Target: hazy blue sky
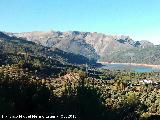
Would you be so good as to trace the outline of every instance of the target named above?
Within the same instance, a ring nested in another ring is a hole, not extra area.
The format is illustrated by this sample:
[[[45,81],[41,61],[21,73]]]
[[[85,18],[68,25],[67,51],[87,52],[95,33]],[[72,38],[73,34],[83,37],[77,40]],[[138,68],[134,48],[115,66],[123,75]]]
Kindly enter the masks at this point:
[[[72,30],[83,31],[96,32],[100,32],[108,34],[128,35],[132,38],[136,40],[149,40],[157,44],[160,44],[160,0],[0,0],[0,30],[3,31],[13,32],[36,31],[46,31],[50,30],[61,31],[68,31]]]

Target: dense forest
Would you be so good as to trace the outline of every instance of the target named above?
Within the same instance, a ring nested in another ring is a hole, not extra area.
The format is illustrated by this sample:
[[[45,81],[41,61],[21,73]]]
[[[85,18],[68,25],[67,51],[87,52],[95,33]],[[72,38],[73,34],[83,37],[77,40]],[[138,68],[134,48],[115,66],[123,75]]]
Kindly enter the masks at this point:
[[[57,119],[62,119],[67,117],[72,119],[89,120],[87,119],[96,120],[145,120],[155,120],[160,119],[159,115],[160,113],[160,73],[156,72],[146,73],[140,73],[116,70],[116,71],[97,69],[95,68],[96,62],[88,59],[82,56],[76,55],[72,53],[68,53],[57,49],[53,51],[46,47],[34,43],[21,38],[11,37],[1,33],[0,36],[0,97],[0,114],[13,115],[29,115],[31,114],[48,116],[49,115],[56,115]]]

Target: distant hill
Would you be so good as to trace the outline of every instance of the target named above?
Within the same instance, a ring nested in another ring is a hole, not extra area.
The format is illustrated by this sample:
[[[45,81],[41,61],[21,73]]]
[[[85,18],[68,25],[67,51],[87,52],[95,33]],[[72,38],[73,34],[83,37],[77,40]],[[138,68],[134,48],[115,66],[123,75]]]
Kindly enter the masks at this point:
[[[52,49],[50,47],[41,45],[42,44],[38,44],[33,41],[29,41],[24,38],[20,37],[18,37],[2,32],[0,32],[0,53],[3,57],[0,58],[0,60],[3,64],[6,63],[6,64],[11,63],[13,64],[22,59],[25,59],[19,56],[41,57],[42,57],[46,59],[51,59],[57,63],[57,62],[61,64],[87,64],[85,63],[92,64],[96,64],[96,61],[94,60],[90,60],[84,56],[77,54],[72,53],[70,52],[66,52],[59,49],[58,48]]]
[[[139,63],[156,64],[160,64],[159,57],[158,58],[159,50],[159,46],[155,46],[154,44],[150,42],[145,40],[139,41],[135,41],[128,36],[116,36],[108,35],[100,33],[82,32],[77,31],[61,32],[57,31],[41,32],[38,31],[34,32],[14,33],[6,33],[10,36],[15,36],[19,38],[28,39],[26,40],[34,42],[43,46],[49,47],[52,50],[58,49],[68,53],[74,53],[72,54],[83,56],[87,58],[92,61],[113,62],[130,62]]]

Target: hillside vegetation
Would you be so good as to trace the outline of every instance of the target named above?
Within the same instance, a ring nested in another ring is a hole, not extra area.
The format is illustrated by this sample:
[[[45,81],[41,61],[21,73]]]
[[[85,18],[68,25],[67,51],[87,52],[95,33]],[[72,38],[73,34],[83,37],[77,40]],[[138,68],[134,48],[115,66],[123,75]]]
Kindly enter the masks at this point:
[[[156,65],[160,64],[160,46],[158,45],[157,45],[153,47],[142,48],[144,49],[139,48],[135,49],[131,49],[126,51],[121,51],[114,53],[107,58],[105,58],[109,60],[108,61],[123,63],[135,63],[150,64],[156,64]]]

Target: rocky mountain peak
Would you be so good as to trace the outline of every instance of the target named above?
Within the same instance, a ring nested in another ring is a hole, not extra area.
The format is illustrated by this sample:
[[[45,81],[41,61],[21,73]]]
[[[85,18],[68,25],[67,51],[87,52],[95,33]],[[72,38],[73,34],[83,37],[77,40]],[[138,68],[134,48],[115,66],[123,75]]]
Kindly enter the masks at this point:
[[[150,46],[154,46],[153,44],[147,41],[135,41],[128,36],[122,35],[107,35],[102,33],[92,32],[93,33],[89,32],[71,31],[65,32],[55,31],[51,30],[53,31],[44,32],[40,31],[31,32],[17,33],[11,34],[18,37],[21,37],[39,44],[49,47],[54,50],[56,48],[66,52],[70,52],[75,54],[79,54],[89,58],[92,59],[96,59],[103,58],[107,59],[108,57],[114,53],[121,51],[121,52],[126,51],[132,49],[141,48],[145,48]]]

